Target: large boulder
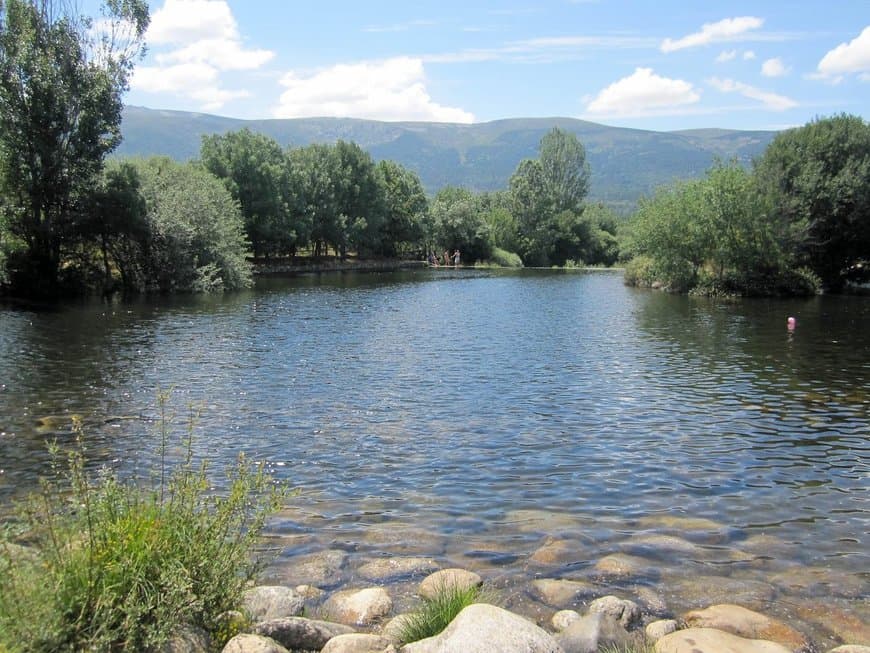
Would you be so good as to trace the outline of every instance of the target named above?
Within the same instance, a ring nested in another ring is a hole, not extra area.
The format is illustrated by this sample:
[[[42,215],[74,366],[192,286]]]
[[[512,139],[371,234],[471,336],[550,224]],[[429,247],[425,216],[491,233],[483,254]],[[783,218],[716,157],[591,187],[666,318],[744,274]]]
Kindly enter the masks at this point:
[[[252,634],[241,634],[232,638],[222,649],[222,653],[290,653],[287,649],[272,639]]]
[[[804,635],[787,624],[765,615],[734,604],[721,604],[686,613],[683,617],[683,622],[689,627],[719,629],[749,639],[759,639],[777,642],[797,653],[802,653],[810,650],[811,644]]]
[[[287,648],[293,650],[320,650],[330,640],[339,635],[353,633],[353,628],[342,624],[316,620],[312,620],[301,617],[286,617],[259,623],[253,628],[255,634],[271,638]]]
[[[590,613],[571,624],[564,630],[559,633],[554,637],[565,653],[597,653],[601,648],[608,647],[618,648],[627,647],[631,641],[631,636],[612,616],[601,613]]]
[[[401,653],[492,653],[496,652],[551,653],[565,653],[551,635],[531,622],[502,608],[486,604],[474,604],[462,610],[443,632],[438,635],[406,645],[401,649]]]
[[[657,641],[654,648],[657,653],[790,653],[789,649],[777,643],[763,640],[743,638],[721,630],[706,628],[690,628],[672,633],[663,637]]]
[[[476,573],[460,569],[452,568],[438,571],[426,577],[420,584],[418,591],[419,595],[424,598],[431,599],[437,596],[439,592],[452,589],[463,590],[475,587],[480,587],[482,584],[482,578]]]
[[[373,624],[389,614],[392,609],[392,601],[385,589],[378,587],[359,590],[347,590],[338,592],[330,596],[324,604],[323,612],[340,623],[358,626],[368,626]]]
[[[169,640],[156,650],[156,653],[208,653],[211,649],[211,640],[209,634],[200,628],[188,625],[182,625],[173,630]]]
[[[256,586],[246,591],[243,596],[243,609],[254,622],[264,621],[286,617],[299,616],[303,612],[305,605],[305,596],[290,588],[282,586]]]

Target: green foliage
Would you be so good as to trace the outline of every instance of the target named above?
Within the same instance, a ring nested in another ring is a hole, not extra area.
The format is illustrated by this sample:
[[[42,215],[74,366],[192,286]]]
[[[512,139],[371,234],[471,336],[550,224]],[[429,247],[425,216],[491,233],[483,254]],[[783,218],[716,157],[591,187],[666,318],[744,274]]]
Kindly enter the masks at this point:
[[[545,266],[552,264],[562,265],[567,259],[582,258],[580,254],[590,237],[586,224],[582,222],[583,202],[588,191],[589,169],[583,146],[573,134],[554,128],[541,139],[539,159],[521,161],[509,182],[512,212],[517,224],[519,250],[524,262],[530,265]]]
[[[161,291],[205,291],[243,288],[251,284],[251,269],[246,260],[247,246],[242,217],[238,205],[220,181],[201,166],[192,163],[178,164],[164,157],[135,162],[141,181],[141,191],[146,203],[151,238],[148,256],[149,283]]]
[[[96,477],[85,470],[85,450],[80,427],[76,427],[77,446],[68,454],[66,466],[55,464],[55,477],[43,481],[41,491],[19,507],[21,535],[38,553],[34,556],[24,556],[7,540],[0,541],[0,568],[4,570],[0,600],[0,646],[12,651],[139,651],[160,645],[179,624],[192,624],[213,632],[220,631],[219,613],[239,607],[243,591],[260,567],[251,552],[268,515],[280,505],[286,492],[243,456],[228,474],[228,489],[224,495],[212,494],[207,464],[195,465],[192,458],[192,423],[186,437],[187,458],[176,467],[168,470],[161,455],[160,481],[152,490],[124,481],[105,471]],[[166,451],[171,428],[163,397],[162,450]]]
[[[523,263],[518,254],[494,247],[490,257],[490,261],[497,266],[511,268],[523,268]]]
[[[468,190],[452,187],[448,187],[439,192],[430,204],[430,214],[432,219],[434,240],[444,246],[451,252],[456,249],[460,250],[463,261],[469,263],[490,258],[492,247],[488,225],[479,209],[476,197]]]
[[[382,161],[377,164],[377,171],[382,197],[383,219],[381,234],[381,241],[378,247],[379,253],[388,256],[401,255],[420,248],[421,244],[425,241],[426,231],[425,221],[428,204],[419,176],[393,161]]]
[[[200,156],[204,166],[224,183],[241,208],[254,257],[294,253],[296,248],[307,241],[307,221],[294,219],[295,189],[292,185],[289,162],[280,145],[271,138],[244,129],[237,132],[203,137]]]
[[[433,598],[423,598],[423,603],[419,610],[410,614],[403,622],[399,634],[399,639],[405,644],[421,640],[438,634],[443,631],[458,614],[466,607],[481,600],[481,591],[479,587],[462,587],[454,585],[448,585],[437,589]]]
[[[625,285],[650,288],[657,280],[657,275],[654,261],[651,257],[643,255],[638,255],[630,260],[625,267],[624,276]]]
[[[142,0],[104,2],[105,15],[97,22],[74,13],[75,5],[56,0],[44,1],[8,0],[0,4],[0,190],[8,202],[4,205],[9,231],[24,244],[24,253],[13,262],[16,285],[36,294],[55,294],[63,259],[77,244],[81,206],[96,181],[106,155],[116,147],[120,139],[121,100],[134,61],[143,50],[143,37],[149,21],[147,4]]]
[[[815,120],[800,128],[783,132],[776,137],[756,164],[755,173],[765,199],[771,204],[771,214],[779,236],[794,257],[798,265],[806,265],[820,276],[825,286],[834,289],[842,288],[852,272],[860,269],[870,258],[870,131],[870,126],[858,116],[840,115],[835,117]]]

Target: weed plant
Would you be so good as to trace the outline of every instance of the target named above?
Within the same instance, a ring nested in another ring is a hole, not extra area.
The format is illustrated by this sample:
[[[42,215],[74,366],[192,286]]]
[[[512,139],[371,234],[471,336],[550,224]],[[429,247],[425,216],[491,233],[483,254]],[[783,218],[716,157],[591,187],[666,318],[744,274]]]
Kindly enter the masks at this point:
[[[458,614],[466,607],[474,603],[481,602],[484,598],[482,591],[479,587],[459,587],[452,585],[447,585],[439,588],[431,598],[424,598],[421,608],[417,611],[408,615],[401,625],[398,637],[405,644],[427,638],[438,634],[443,631]]]
[[[195,418],[191,418],[185,437],[186,455],[183,461],[169,468],[165,456],[172,418],[166,415],[167,394],[159,395],[161,448],[159,469],[146,488],[106,472],[91,474],[85,469],[86,451],[80,423],[75,425],[76,446],[64,455],[53,445],[53,477],[41,481],[40,490],[19,505],[17,524],[0,539],[0,652],[146,651],[161,646],[177,626],[187,623],[217,634],[219,614],[239,607],[243,590],[261,568],[252,551],[269,514],[280,506],[286,495],[285,487],[276,485],[264,471],[241,455],[228,474],[227,492],[219,495],[212,493],[207,463],[194,464],[192,447]],[[13,539],[28,545],[28,550],[12,543]]]

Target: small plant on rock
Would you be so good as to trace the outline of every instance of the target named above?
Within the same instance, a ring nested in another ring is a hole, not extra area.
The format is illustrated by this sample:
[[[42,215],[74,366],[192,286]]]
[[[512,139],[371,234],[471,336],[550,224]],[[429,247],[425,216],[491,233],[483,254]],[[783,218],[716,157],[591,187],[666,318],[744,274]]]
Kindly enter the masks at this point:
[[[448,584],[439,588],[431,598],[424,597],[421,608],[416,612],[409,614],[402,624],[398,636],[401,641],[406,644],[436,635],[443,631],[462,610],[472,604],[484,601],[485,593],[477,586],[464,587],[453,584]]]

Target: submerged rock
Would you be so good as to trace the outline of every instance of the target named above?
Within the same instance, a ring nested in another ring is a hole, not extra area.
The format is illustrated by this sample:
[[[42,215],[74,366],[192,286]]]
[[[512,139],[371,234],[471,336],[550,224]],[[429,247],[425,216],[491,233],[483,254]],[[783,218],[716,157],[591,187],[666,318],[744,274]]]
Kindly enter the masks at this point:
[[[780,644],[764,640],[748,639],[720,630],[707,628],[691,628],[666,635],[657,641],[655,645],[655,653],[790,653],[789,649]]]
[[[707,608],[686,613],[683,617],[684,623],[689,627],[719,629],[749,639],[758,639],[778,642],[795,653],[807,653],[811,649],[809,641],[802,633],[782,622],[762,614],[734,604],[719,604]]]
[[[651,563],[647,559],[620,553],[608,555],[600,559],[593,567],[593,573],[600,576],[613,580],[619,580],[647,575],[651,567]]]
[[[452,568],[435,572],[424,579],[420,584],[418,592],[421,597],[430,599],[435,597],[439,592],[450,589],[458,589],[463,590],[481,586],[483,581],[481,577],[476,573],[460,569]]]
[[[409,558],[395,558],[391,557],[373,560],[364,564],[357,569],[359,576],[369,581],[383,582],[394,579],[408,576],[428,574],[437,569],[439,565],[430,558],[413,557]]]
[[[537,600],[552,607],[561,608],[577,604],[584,599],[593,597],[601,593],[600,588],[588,582],[559,579],[539,579],[532,582],[530,586],[530,594]]]

